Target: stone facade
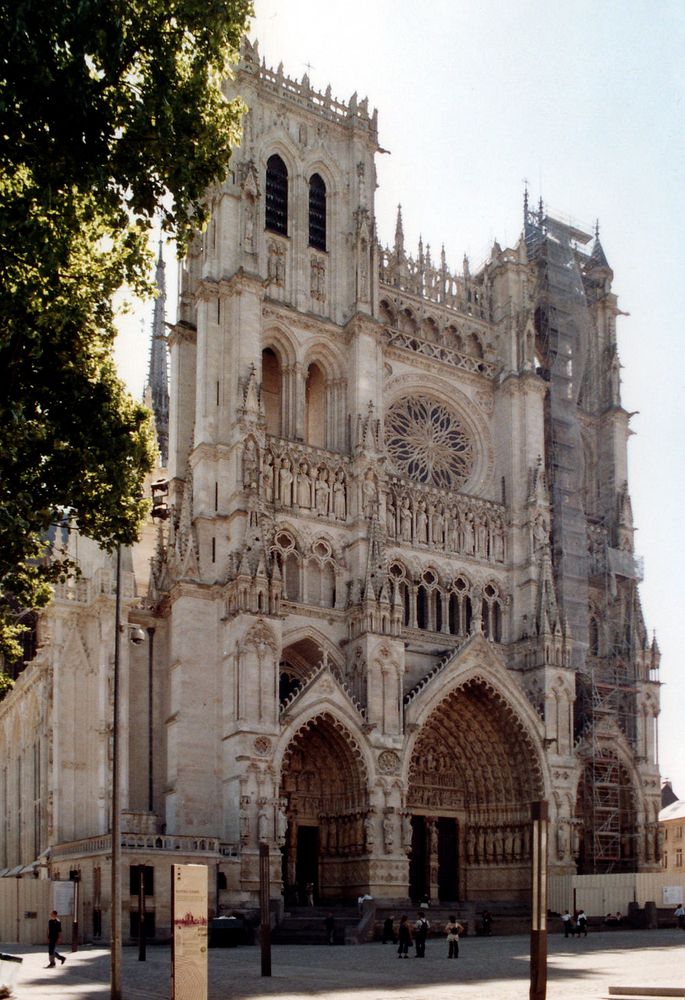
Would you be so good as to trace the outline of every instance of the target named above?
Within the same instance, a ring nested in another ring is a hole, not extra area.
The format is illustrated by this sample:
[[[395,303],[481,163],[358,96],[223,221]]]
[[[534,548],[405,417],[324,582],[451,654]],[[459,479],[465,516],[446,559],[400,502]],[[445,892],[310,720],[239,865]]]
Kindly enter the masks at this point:
[[[152,553],[150,581],[125,601],[128,620],[146,630],[146,642],[123,652],[126,859],[164,871],[179,852],[217,867],[215,910],[257,902],[260,842],[271,845],[273,896],[293,902],[310,881],[322,900],[369,892],[378,899],[524,899],[530,883],[530,801],[551,803],[551,872],[655,870],[658,866],[659,773],[655,760],[659,651],[642,622],[627,477],[628,412],[621,408],[612,273],[598,240],[525,206],[523,236],[512,249],[495,244],[485,265],[473,274],[466,258],[458,275],[420,245],[414,257],[405,248],[400,213],[392,247],[382,246],[375,227],[377,116],[355,95],[345,104],[265,67],[249,44],[229,93],[239,92],[250,109],[225,183],[208,193],[212,220],[181,266],[178,320],[168,338],[171,379],[168,474],[170,518],[145,550]],[[50,847],[53,865],[94,871],[99,850],[106,865],[113,626],[111,571],[101,556],[40,620],[38,652],[0,709],[1,868],[30,863]]]

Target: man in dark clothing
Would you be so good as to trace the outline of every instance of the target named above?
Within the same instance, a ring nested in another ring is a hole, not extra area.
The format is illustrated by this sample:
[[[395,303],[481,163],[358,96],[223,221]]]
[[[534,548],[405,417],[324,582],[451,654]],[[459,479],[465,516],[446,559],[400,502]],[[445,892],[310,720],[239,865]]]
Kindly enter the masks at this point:
[[[383,932],[382,941],[384,944],[388,941],[394,944],[398,942],[397,941],[394,931],[394,916],[390,916],[385,919],[383,925]]]
[[[57,945],[61,939],[61,923],[58,917],[57,910],[52,910],[48,924],[48,943],[49,967],[55,967],[55,958],[59,959],[62,964],[66,961],[66,957],[57,952]]]
[[[414,929],[414,936],[416,951],[415,958],[425,957],[426,940],[429,928],[429,923],[423,911],[419,911],[417,920]]]
[[[324,921],[327,939],[327,943],[330,945],[334,944],[335,928],[335,920],[332,912],[329,911]]]

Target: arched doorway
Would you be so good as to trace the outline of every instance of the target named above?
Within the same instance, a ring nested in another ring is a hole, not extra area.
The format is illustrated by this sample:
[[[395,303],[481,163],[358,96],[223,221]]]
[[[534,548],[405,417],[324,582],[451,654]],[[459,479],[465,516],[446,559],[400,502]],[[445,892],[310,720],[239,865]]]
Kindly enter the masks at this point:
[[[308,721],[293,737],[284,754],[281,778],[281,797],[285,798],[288,821],[286,843],[283,849],[283,878],[286,903],[304,903],[306,884],[313,885],[315,900],[356,897],[368,883],[367,867],[359,860],[366,856],[364,819],[368,809],[367,776],[359,746],[342,724],[327,711]]]
[[[530,881],[530,803],[543,796],[543,785],[537,752],[529,735],[502,695],[484,681],[476,678],[447,696],[433,711],[418,734],[410,764],[407,806],[412,815],[412,850],[410,864],[410,894],[414,900],[424,896],[448,902],[460,900],[526,899]]]

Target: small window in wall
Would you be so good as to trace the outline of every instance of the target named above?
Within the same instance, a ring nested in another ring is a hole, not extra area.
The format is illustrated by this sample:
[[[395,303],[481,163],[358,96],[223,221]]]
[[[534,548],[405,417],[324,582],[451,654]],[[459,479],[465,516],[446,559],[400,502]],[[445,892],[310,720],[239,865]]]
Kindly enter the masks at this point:
[[[154,867],[150,866],[131,865],[130,868],[130,884],[129,888],[131,896],[138,896],[139,892],[140,872],[142,868],[143,874],[145,897],[154,896]]]
[[[288,232],[288,174],[287,167],[279,155],[275,154],[267,160],[266,179],[266,206],[265,229],[287,236]]]
[[[278,358],[272,349],[268,348],[262,352],[262,375],[261,394],[265,412],[267,433],[277,436],[281,436],[281,366]]]
[[[309,187],[309,246],[326,252],[326,186],[320,175],[316,173],[310,178]]]

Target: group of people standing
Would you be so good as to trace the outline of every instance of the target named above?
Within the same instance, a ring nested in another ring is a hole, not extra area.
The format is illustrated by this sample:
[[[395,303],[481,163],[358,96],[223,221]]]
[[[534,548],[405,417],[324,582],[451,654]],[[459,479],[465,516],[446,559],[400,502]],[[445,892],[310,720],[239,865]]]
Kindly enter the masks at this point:
[[[384,921],[382,942],[386,943],[390,941],[398,944],[398,958],[408,958],[409,947],[415,946],[415,958],[424,958],[430,923],[424,910],[420,910],[412,926],[406,914],[402,915],[399,922],[397,936],[395,933],[393,917],[389,917]],[[450,916],[444,930],[448,946],[448,959],[459,958],[459,938],[465,931],[464,926],[457,921],[456,917]]]
[[[567,907],[562,916],[562,920],[565,938],[576,936],[580,937],[582,935],[587,937],[587,916],[584,909],[576,910],[572,916]]]

